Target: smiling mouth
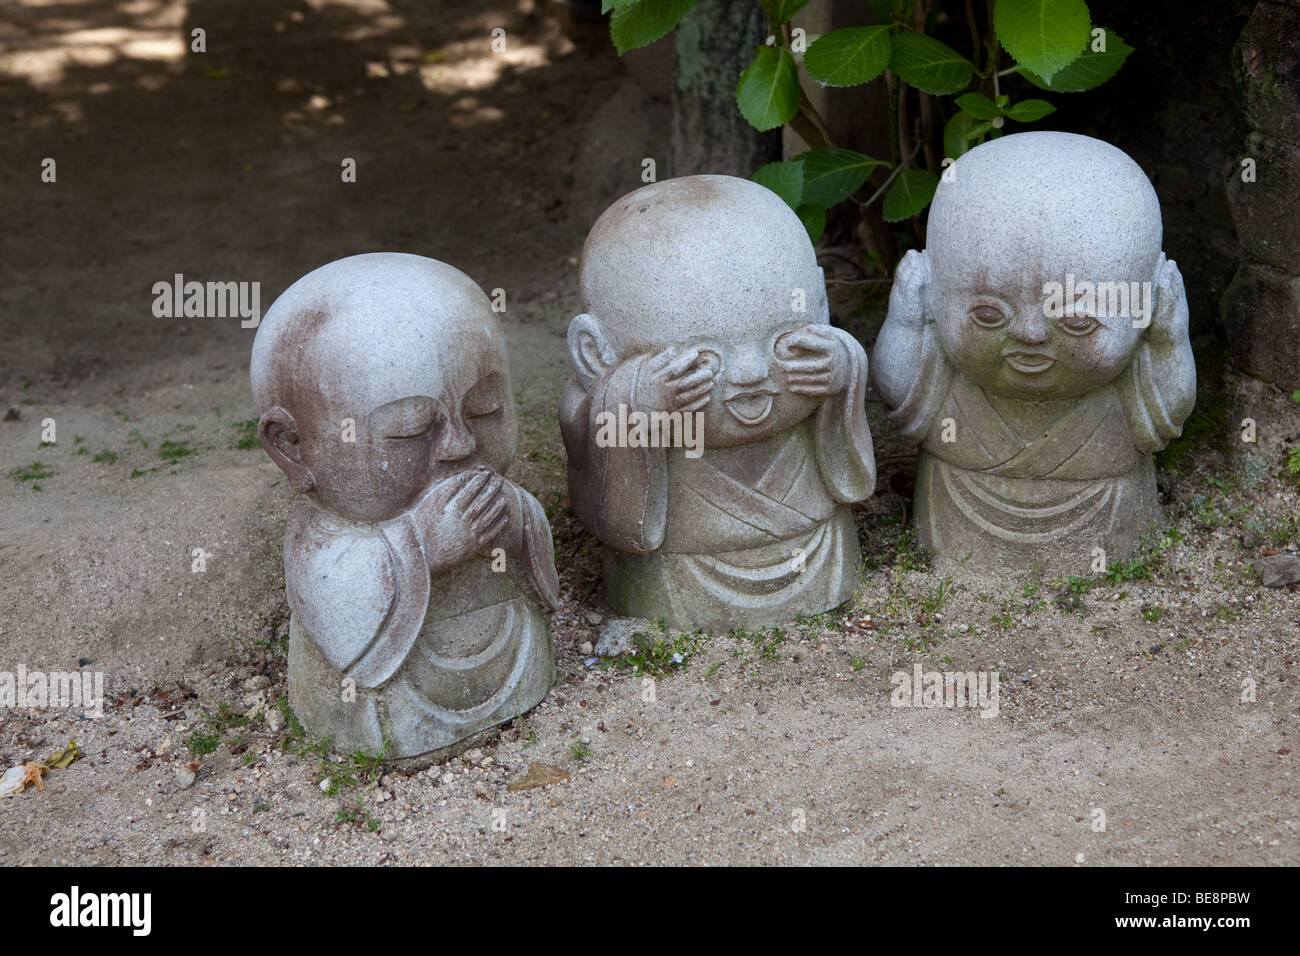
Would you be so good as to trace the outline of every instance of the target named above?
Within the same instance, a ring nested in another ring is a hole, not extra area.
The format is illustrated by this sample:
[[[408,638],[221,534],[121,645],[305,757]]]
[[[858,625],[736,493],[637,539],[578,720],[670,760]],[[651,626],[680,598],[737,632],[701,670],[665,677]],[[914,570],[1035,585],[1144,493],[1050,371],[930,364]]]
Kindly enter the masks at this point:
[[[1052,367],[1055,363],[1055,359],[1040,353],[1012,352],[1004,355],[1005,360],[1013,369],[1024,374],[1031,375],[1043,373]]]
[[[766,391],[759,391],[739,394],[725,401],[724,404],[731,415],[744,425],[756,425],[765,420],[771,412],[774,404],[774,393]]]

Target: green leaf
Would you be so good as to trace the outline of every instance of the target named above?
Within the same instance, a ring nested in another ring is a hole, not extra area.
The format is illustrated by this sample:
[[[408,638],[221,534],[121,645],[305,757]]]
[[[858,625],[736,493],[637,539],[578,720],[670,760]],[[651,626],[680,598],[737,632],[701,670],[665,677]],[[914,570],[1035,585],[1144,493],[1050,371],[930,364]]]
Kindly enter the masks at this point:
[[[1095,41],[1090,38],[1080,56],[1053,76],[1049,82],[1027,69],[1021,71],[1021,75],[1031,84],[1045,90],[1062,93],[1081,92],[1095,88],[1110,79],[1121,67],[1133,50],[1115,31],[1104,31],[1105,52],[1093,52],[1092,47]]]
[[[994,29],[1003,47],[1022,66],[1038,74],[1048,81],[1063,68],[1078,58],[1090,34],[1090,14],[1085,0],[997,0],[994,15]]]
[[[826,211],[825,207],[812,203],[806,203],[801,205],[796,209],[796,213],[805,227],[811,241],[815,244],[821,237],[825,230],[826,218]]]
[[[976,120],[969,112],[959,111],[950,118],[944,128],[943,141],[945,156],[957,159],[972,147],[967,137]]]
[[[787,22],[812,0],[763,0],[762,5],[770,27],[775,29]]]
[[[802,202],[812,203],[826,207],[834,206],[861,188],[875,168],[890,164],[851,150],[840,148],[818,148],[801,154],[794,159],[803,163],[804,180]]]
[[[929,204],[939,183],[939,178],[927,170],[915,169],[906,169],[901,171],[885,196],[882,211],[883,218],[888,222],[897,222],[905,220],[917,214]]]
[[[891,38],[892,54],[888,68],[912,86],[932,95],[945,95],[958,92],[968,85],[974,70],[973,64],[950,47],[926,35],[905,31]]]
[[[617,8],[626,7],[641,1],[639,0],[602,0],[602,14],[608,13]]]
[[[891,49],[888,26],[868,26],[835,30],[820,37],[807,48],[804,57],[804,65],[810,75],[824,85],[838,87],[852,86],[868,82],[881,74],[890,61]]]
[[[753,174],[752,180],[774,192],[794,210],[801,204],[804,189],[804,177],[803,162],[795,160],[765,164]]]
[[[963,111],[978,120],[991,120],[997,118],[1002,112],[993,100],[978,92],[970,92],[956,98],[955,103]]]
[[[763,46],[759,50],[755,59],[743,73],[738,83],[736,94],[740,111],[747,121],[759,131],[765,131],[782,125],[795,115],[798,107],[799,89],[796,64],[790,52],[783,48]]]
[[[1038,99],[1030,99],[1021,101],[1007,107],[1003,111],[1007,117],[1018,122],[1027,123],[1036,121],[1055,111],[1056,107],[1044,100]]]
[[[619,55],[631,50],[646,46],[666,35],[695,4],[698,0],[636,0],[625,5],[615,4],[610,23],[610,34]]]

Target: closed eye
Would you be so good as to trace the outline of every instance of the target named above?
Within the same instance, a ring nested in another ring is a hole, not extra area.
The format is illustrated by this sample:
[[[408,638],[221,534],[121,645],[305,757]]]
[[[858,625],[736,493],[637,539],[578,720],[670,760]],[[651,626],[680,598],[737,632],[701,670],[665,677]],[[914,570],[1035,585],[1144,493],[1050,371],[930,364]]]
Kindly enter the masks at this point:
[[[391,429],[385,432],[383,437],[390,439],[411,439],[420,438],[426,435],[430,430],[435,422],[431,419],[420,425],[414,424],[401,428],[395,430]]]
[[[412,439],[422,437],[428,433],[438,419],[438,406],[433,398],[425,396],[413,396],[387,404],[371,413],[372,428],[382,437],[388,439]]]
[[[461,406],[463,414],[468,418],[478,418],[496,413],[503,408],[507,399],[505,379],[500,374],[491,374],[476,384],[466,395]]]

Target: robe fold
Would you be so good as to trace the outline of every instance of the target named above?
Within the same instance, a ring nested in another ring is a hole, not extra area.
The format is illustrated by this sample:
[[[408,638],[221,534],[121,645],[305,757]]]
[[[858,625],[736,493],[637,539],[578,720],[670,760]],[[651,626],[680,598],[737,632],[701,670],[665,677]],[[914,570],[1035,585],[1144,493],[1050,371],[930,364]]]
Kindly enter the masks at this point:
[[[732,448],[710,448],[706,432],[702,457],[688,459],[681,448],[603,447],[596,442],[601,413],[616,413],[620,404],[632,407],[647,356],[637,356],[606,372],[586,391],[575,378],[568,384],[561,403],[561,423],[569,458],[569,489],[574,512],[605,544],[605,588],[610,605],[618,614],[664,620],[680,628],[719,630],[787,621],[802,613],[817,613],[847,601],[856,585],[860,549],[848,504],[868,497],[874,489],[874,456],[865,416],[866,358],[860,343],[840,330],[832,330],[846,344],[850,359],[848,385],[795,427],[764,440]]]
[[[1111,560],[1137,553],[1141,534],[1158,514],[1152,453],[1180,432],[1171,420],[1147,344],[1143,343],[1129,368],[1109,384],[1078,399],[1060,403],[1061,413],[1042,430],[1009,421],[982,389],[951,368],[928,326],[922,341],[919,374],[907,396],[889,416],[903,434],[921,441],[914,509],[924,544],[941,553],[958,556],[974,553],[982,564],[1022,560],[1026,554],[1051,544],[1058,563],[1077,567],[1100,546]],[[944,442],[946,432],[956,440]]]
[[[302,508],[290,523],[285,540],[286,591],[292,614],[290,630],[291,705],[307,727],[334,726],[336,748],[378,754],[387,740],[389,758],[413,757],[440,749],[535,706],[554,682],[554,666],[546,614],[558,606],[558,588],[549,525],[540,504],[527,492],[508,481],[504,485],[509,516],[506,572],[493,572],[491,553],[476,556],[432,579],[418,531],[409,513],[376,525],[346,525],[313,507]]]

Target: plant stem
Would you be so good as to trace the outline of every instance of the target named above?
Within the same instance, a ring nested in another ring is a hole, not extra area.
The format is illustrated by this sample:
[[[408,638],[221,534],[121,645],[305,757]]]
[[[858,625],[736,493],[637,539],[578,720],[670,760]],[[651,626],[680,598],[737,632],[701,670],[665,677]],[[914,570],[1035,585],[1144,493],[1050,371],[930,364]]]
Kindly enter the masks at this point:
[[[805,114],[820,135],[825,146],[835,146],[835,141],[822,117],[801,86],[800,91],[799,109],[801,113]]]
[[[888,86],[889,118],[888,127],[890,139],[891,162],[896,166],[900,158],[898,143],[898,115],[897,88],[899,81],[896,75],[887,71],[886,74]]]
[[[818,112],[801,88],[799,108],[788,124],[794,132],[800,136],[810,148],[821,148],[834,147],[835,143]]]
[[[913,140],[909,120],[907,107],[908,101],[906,94],[907,84],[899,78],[897,85],[897,99],[898,103],[897,116],[897,122],[899,149],[900,153],[910,153]]]
[[[932,172],[938,172],[938,160],[934,145],[932,112],[930,95],[918,90],[920,103],[919,130],[919,137],[924,147],[927,168]]]
[[[995,72],[998,56],[998,43],[994,29],[994,0],[986,0],[987,30],[985,45],[985,76]],[[988,91],[987,80],[984,86],[984,92]],[[996,88],[996,78],[994,84]]]
[[[853,201],[863,208],[865,208],[869,206],[882,196],[896,178],[906,166],[906,163],[899,162],[895,167],[882,185],[865,201],[861,202],[850,197]],[[920,149],[920,143],[907,158],[907,163],[910,163]]]
[[[933,140],[933,123],[930,96],[918,88],[919,114],[916,126],[916,139],[924,144],[926,167],[933,172],[937,171],[937,161]],[[924,33],[930,12],[934,4],[934,0],[917,0],[914,12],[914,25],[919,32]]]
[[[972,0],[965,0],[965,12],[971,36],[972,48],[972,59],[976,72],[980,72],[980,56],[982,44],[974,13]]]

